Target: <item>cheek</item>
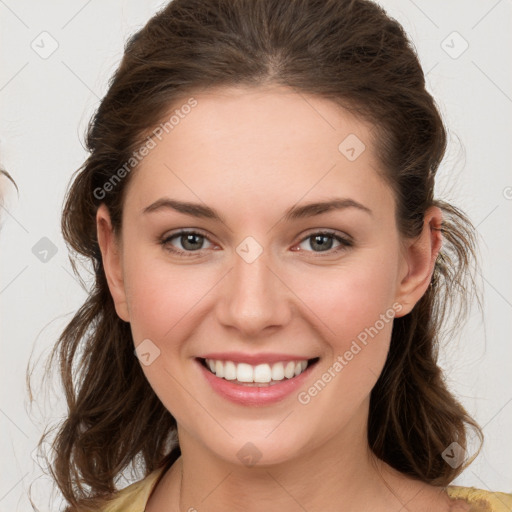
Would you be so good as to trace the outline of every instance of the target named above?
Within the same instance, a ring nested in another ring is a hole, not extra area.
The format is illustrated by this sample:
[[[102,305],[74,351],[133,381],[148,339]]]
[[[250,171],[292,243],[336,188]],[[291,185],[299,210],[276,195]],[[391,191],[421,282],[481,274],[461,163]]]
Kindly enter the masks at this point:
[[[194,265],[176,267],[158,258],[134,254],[125,259],[125,283],[130,315],[130,327],[136,347],[146,340],[151,340],[148,351],[151,356],[150,364],[144,364],[141,358],[142,369],[153,390],[165,406],[181,424],[189,425],[190,395],[182,385],[186,379],[181,372],[182,356],[188,344],[183,341],[188,339],[196,324],[194,314],[213,284],[205,271]]]
[[[357,337],[359,333],[372,326],[380,319],[383,314],[390,318],[394,316],[393,306],[396,288],[396,271],[393,258],[384,259],[375,257],[374,261],[362,257],[356,262],[348,262],[338,268],[312,270],[306,274],[307,277],[296,277],[294,290],[304,303],[319,320],[318,324],[328,339],[336,339],[335,345],[342,344],[341,349],[348,340]]]
[[[130,312],[130,321],[135,341],[148,337],[163,341],[174,329],[179,329],[186,318],[209,292],[213,285],[211,273],[207,269],[192,265],[172,266],[167,262],[154,258],[146,264],[141,258],[126,261],[125,278],[127,299]]]
[[[367,402],[368,397],[383,369],[388,353],[396,307],[394,300],[394,283],[386,266],[374,266],[366,266],[361,271],[354,267],[344,269],[328,280],[317,279],[314,287],[303,287],[304,301],[320,320],[316,323],[328,348],[328,353],[318,374],[318,379],[299,391],[296,398],[307,413],[306,416],[312,430],[322,429],[327,435],[333,435]],[[329,414],[326,418],[325,410],[329,410]]]

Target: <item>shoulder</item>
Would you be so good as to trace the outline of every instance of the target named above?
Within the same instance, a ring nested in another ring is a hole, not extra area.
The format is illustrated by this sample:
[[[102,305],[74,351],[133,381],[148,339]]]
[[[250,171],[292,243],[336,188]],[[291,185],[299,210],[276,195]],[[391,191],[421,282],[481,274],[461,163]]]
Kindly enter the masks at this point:
[[[113,497],[99,512],[144,512],[148,500],[161,475],[163,474],[165,468],[155,470],[143,479],[132,484],[117,492]]]
[[[158,469],[151,473],[143,479],[128,486],[117,493],[99,512],[144,512],[147,502],[164,469]],[[512,494],[508,493],[488,491],[472,487],[452,486],[447,486],[446,491],[451,498],[464,500],[471,505],[470,512],[512,512]]]
[[[472,487],[453,486],[449,486],[445,489],[451,498],[464,500],[471,505],[470,512],[510,512],[512,509],[512,494],[508,493],[488,491]]]

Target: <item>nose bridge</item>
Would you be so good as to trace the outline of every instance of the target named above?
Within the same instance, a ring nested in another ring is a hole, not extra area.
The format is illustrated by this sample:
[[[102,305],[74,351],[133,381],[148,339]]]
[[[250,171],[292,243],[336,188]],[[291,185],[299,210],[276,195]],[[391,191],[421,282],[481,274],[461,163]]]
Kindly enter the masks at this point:
[[[223,325],[235,327],[246,335],[254,335],[267,327],[282,325],[287,320],[286,289],[275,274],[269,252],[259,245],[255,240],[248,237],[237,247],[233,259],[233,266],[227,277],[228,283],[226,291],[218,305],[219,319]]]

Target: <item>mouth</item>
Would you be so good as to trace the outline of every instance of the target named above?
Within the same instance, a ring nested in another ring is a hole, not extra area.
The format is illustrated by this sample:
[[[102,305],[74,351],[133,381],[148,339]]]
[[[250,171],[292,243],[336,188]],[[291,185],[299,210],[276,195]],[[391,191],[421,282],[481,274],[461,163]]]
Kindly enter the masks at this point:
[[[278,361],[270,363],[252,364],[227,360],[203,358],[196,358],[197,361],[211,374],[217,378],[225,381],[229,381],[231,384],[246,387],[256,387],[261,388],[275,386],[287,382],[292,381],[317,364],[320,358],[316,357],[309,359],[300,359],[284,361]]]

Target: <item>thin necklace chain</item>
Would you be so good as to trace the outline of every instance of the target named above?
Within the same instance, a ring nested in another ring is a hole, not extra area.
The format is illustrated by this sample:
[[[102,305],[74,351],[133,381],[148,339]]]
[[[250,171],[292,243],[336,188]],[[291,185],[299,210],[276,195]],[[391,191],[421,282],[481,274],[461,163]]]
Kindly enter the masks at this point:
[[[178,501],[178,512],[179,512],[182,510],[181,505],[181,501],[183,493],[182,488],[183,490],[183,459],[181,459],[180,470],[180,483]]]

